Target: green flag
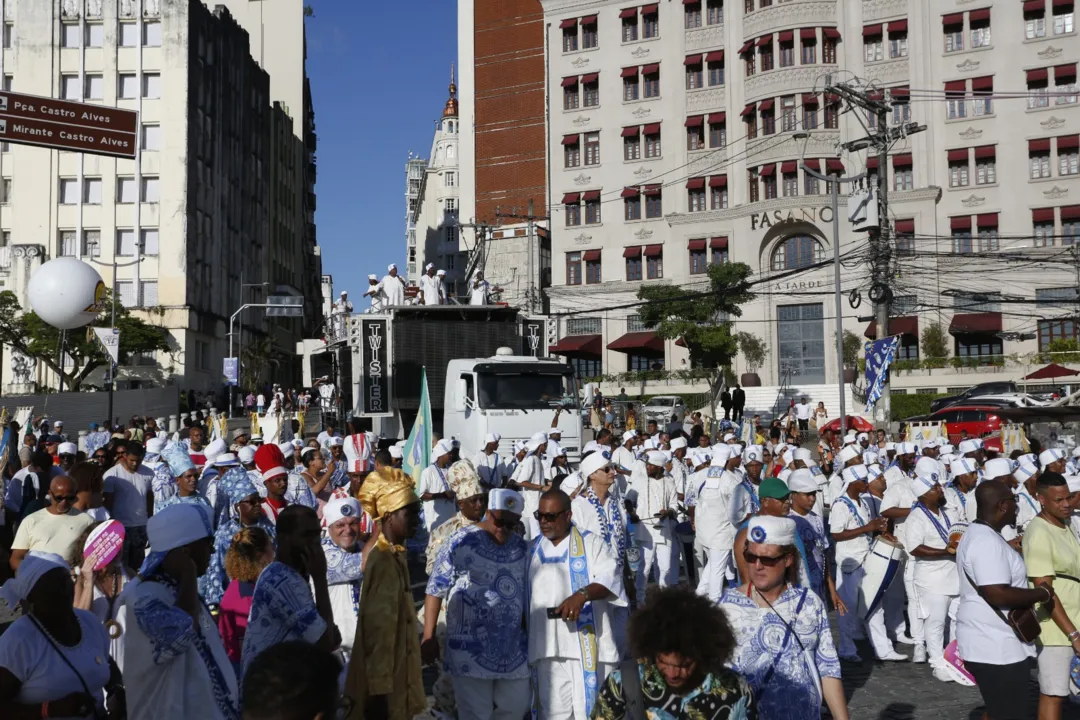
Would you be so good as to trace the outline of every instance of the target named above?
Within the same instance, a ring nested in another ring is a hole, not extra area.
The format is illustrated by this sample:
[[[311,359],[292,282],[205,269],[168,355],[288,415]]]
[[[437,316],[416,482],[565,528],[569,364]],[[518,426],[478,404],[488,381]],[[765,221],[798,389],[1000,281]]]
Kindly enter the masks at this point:
[[[426,373],[426,368],[422,368],[422,379],[420,405],[419,410],[403,452],[403,471],[414,479],[415,484],[419,487],[421,472],[431,463],[432,432],[431,408]]]

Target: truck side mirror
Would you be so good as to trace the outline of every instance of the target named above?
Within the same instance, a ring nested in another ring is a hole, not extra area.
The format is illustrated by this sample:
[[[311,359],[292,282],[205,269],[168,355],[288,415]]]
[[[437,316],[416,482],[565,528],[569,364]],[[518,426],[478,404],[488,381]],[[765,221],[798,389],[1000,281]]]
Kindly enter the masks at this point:
[[[459,378],[456,382],[456,410],[463,413],[468,405],[468,386],[465,378]]]

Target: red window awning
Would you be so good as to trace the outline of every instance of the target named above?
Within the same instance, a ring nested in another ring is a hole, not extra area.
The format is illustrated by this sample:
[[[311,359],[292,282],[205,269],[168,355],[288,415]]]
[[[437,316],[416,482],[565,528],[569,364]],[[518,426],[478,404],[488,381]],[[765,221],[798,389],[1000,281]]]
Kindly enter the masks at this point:
[[[829,39],[836,40],[841,40],[841,34],[838,28],[826,27],[828,28],[823,28],[823,33],[824,37]]]
[[[626,187],[621,193],[621,198],[637,198],[640,194],[640,188],[636,187]]]
[[[652,15],[658,13],[658,4],[654,3],[653,4],[649,4],[642,7],[641,10],[642,15]]]
[[[879,168],[879,160],[878,156],[874,155],[869,155],[866,160],[866,164],[867,168],[872,170]]]
[[[772,35],[768,34],[761,37],[755,42],[758,47],[764,47],[770,45],[772,42]]]
[[[601,250],[597,249],[588,250],[583,253],[583,260],[586,262],[593,262],[601,260]]]
[[[816,94],[812,93],[804,93],[801,97],[802,104],[805,106],[814,105],[818,105],[819,100]]]
[[[904,219],[895,221],[895,231],[898,233],[914,233],[915,229],[915,221],[912,219]]]
[[[1059,151],[1075,149],[1080,147],[1080,135],[1071,135],[1067,136],[1062,136],[1057,138],[1057,147]]]
[[[641,256],[642,248],[639,246],[632,246],[624,249],[623,258],[637,258]]]
[[[580,193],[568,193],[563,196],[562,204],[566,205],[571,204],[578,204],[580,197]]]
[[[828,173],[842,173],[846,171],[841,160],[837,158],[828,158],[826,161],[826,168]]]
[[[726,124],[726,113],[721,112],[719,113],[712,113],[708,115],[708,122],[710,125],[717,124]]]
[[[781,173],[788,174],[797,172],[797,161],[784,161],[781,165]]]
[[[560,24],[560,28],[563,29],[575,28],[578,22],[576,18],[564,19]]]
[[[640,132],[640,126],[632,126],[628,127],[624,127],[622,130],[621,135],[623,137],[637,137]]]
[[[691,178],[687,180],[686,187],[687,189],[692,190],[703,189],[705,186],[705,177],[699,177],[697,178]]]
[[[906,335],[917,337],[919,333],[918,326],[918,316],[903,316],[899,317],[890,318],[888,322],[888,331],[890,335]],[[873,320],[867,327],[863,335],[868,338],[875,339],[878,337],[876,320]]]
[[[783,43],[794,43],[794,30],[787,30],[785,31],[781,31],[778,35],[778,42]]]
[[[557,355],[572,356],[582,355],[596,357],[600,357],[603,351],[602,336],[597,334],[594,335],[578,335],[568,336],[560,339],[556,345],[549,346],[549,354]]]
[[[817,32],[816,28],[804,28],[800,30],[800,37],[802,41],[816,41],[817,37]]]
[[[972,23],[989,21],[991,17],[991,10],[987,8],[970,11],[968,21]]]
[[[1024,14],[1045,13],[1046,0],[1025,0],[1023,7]]]
[[[702,251],[706,249],[707,241],[703,238],[701,239],[693,239],[689,240],[688,245],[688,249],[691,251]]]
[[[694,55],[690,55],[685,57],[684,61],[684,65],[689,66],[695,66],[703,64],[703,55],[699,54]]]
[[[643,134],[647,136],[650,135],[654,135],[660,133],[661,123],[652,123],[644,126],[643,130]]]
[[[973,91],[985,91],[993,89],[993,76],[984,76],[971,79],[971,87]]]
[[[636,77],[638,74],[640,68],[636,67],[631,67],[623,68],[621,72],[621,77],[625,78],[630,77]]]
[[[702,115],[688,117],[685,122],[685,127],[698,127],[703,125],[704,121],[704,116]]]
[[[663,252],[663,244],[653,244],[645,246],[644,253],[643,253],[645,257],[658,257],[662,256]]]
[[[1049,152],[1051,141],[1049,138],[1042,138],[1040,139],[1032,139],[1028,141],[1028,145],[1029,153],[1034,153]]]
[[[641,71],[643,75],[655,74],[659,72],[660,63],[651,63],[653,64],[648,64],[642,67]]]
[[[760,111],[765,112],[772,110],[774,103],[774,99],[767,99],[760,102],[759,107]]]
[[[586,202],[594,202],[600,200],[601,192],[600,190],[593,190],[582,193],[582,200]]]
[[[994,228],[998,227],[998,213],[989,213],[985,214],[979,214],[976,219],[976,223],[979,228]]]
[[[579,144],[579,140],[580,136],[577,134],[563,136],[562,145],[575,145]]]
[[[1073,0],[1053,0],[1052,7],[1073,7],[1074,3]]]
[[[1045,68],[1037,68],[1035,69],[1027,70],[1026,75],[1027,83],[1030,84],[1044,82],[1048,81],[1048,70]]]
[[[908,23],[907,19],[888,22],[888,32],[890,35],[900,33],[908,32]]]
[[[747,53],[751,51],[754,45],[754,41],[749,39],[740,49],[738,54],[742,55]]]
[[[957,314],[953,316],[949,329],[949,334],[995,333],[1002,332],[1002,314],[998,312],[987,312],[985,313],[973,313]]]
[[[581,79],[582,84],[594,83],[598,81],[598,77],[599,73],[591,73],[582,76]]]
[[[962,93],[966,91],[966,80],[959,80],[957,81],[949,81],[944,84],[944,90],[948,93],[958,92]]]
[[[776,169],[775,163],[762,165],[759,171],[759,176],[764,177],[770,176],[774,174]]]
[[[565,87],[573,86],[578,84],[578,76],[572,76],[570,77],[564,77],[561,84],[564,88]]]
[[[996,156],[996,145],[987,145],[985,146],[979,146],[975,148],[974,156],[976,160],[985,159],[994,159]]]
[[[756,107],[754,103],[751,103],[746,105],[744,109],[740,114],[741,117],[745,117],[755,112]]]
[[[710,249],[723,250],[728,248],[729,240],[725,235],[720,237],[712,237],[710,240]]]
[[[590,15],[582,18],[581,23],[582,26],[592,26],[597,24],[598,20],[598,15]]]
[[[963,24],[963,13],[955,13],[942,16],[943,27],[952,27]]]
[[[724,50],[708,52],[705,57],[706,62],[712,63],[717,62],[723,63],[724,59]]]
[[[711,176],[709,180],[709,187],[727,187],[727,175],[719,175],[717,176]]]
[[[863,31],[863,37],[873,37],[883,35],[883,27],[881,23],[864,26]]]
[[[1053,208],[1041,208],[1039,209],[1033,209],[1032,214],[1032,219],[1034,223],[1044,223],[1048,222],[1053,223],[1055,218],[1055,212]]]
[[[1075,205],[1073,206],[1063,206],[1060,211],[1062,220],[1073,220],[1080,219],[1080,205]]]
[[[966,230],[970,231],[972,224],[971,216],[966,215],[964,216],[955,216],[950,218],[950,226],[951,230]]]
[[[1073,82],[1077,74],[1077,63],[1071,63],[1055,66],[1054,69],[1055,81],[1057,85],[1060,85]]]
[[[910,89],[906,86],[898,86],[900,87],[890,88],[893,99],[906,101],[910,95]]]
[[[803,161],[804,164],[811,169],[815,170],[820,172],[821,166],[821,160],[816,158],[811,158]]]
[[[947,159],[949,163],[968,162],[969,156],[969,150],[965,148],[966,149],[949,150],[947,153]]]
[[[913,164],[912,154],[902,154],[900,155],[893,156],[892,161],[894,168],[907,167],[911,167]]]
[[[638,8],[628,8],[622,10],[619,15],[619,19],[624,19],[635,18],[638,13]]]
[[[644,332],[635,332],[627,333],[607,345],[608,350],[630,353],[635,352],[644,352],[656,354],[662,354],[664,350],[664,341],[655,332],[648,331]]]
[[[662,184],[649,184],[644,187],[644,194],[647,196],[659,196],[662,192]]]

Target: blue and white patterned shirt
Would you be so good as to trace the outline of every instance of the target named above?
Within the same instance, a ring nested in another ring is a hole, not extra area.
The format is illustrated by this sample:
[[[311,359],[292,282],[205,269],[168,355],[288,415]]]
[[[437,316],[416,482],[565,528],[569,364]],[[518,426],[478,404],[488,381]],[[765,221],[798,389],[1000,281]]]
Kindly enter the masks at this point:
[[[269,647],[291,640],[298,640],[315,644],[327,629],[327,624],[318,612],[309,583],[294,569],[280,562],[272,562],[260,575],[253,595],[247,630],[242,649],[242,677],[252,660]]]

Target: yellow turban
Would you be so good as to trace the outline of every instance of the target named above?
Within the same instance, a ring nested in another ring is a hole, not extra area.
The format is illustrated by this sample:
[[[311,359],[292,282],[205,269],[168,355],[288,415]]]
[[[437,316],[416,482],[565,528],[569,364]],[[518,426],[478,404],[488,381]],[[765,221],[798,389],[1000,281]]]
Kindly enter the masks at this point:
[[[412,478],[399,469],[385,468],[379,471],[369,473],[357,493],[357,498],[363,508],[373,519],[378,520],[402,508],[420,501],[415,491],[415,484]]]

